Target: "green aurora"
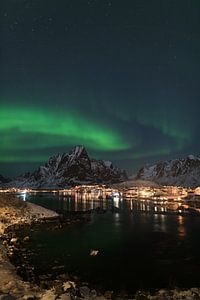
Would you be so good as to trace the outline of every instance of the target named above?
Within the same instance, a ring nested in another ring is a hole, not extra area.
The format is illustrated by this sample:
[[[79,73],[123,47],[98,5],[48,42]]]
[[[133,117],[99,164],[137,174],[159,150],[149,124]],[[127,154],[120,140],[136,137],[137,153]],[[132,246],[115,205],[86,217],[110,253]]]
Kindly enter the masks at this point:
[[[192,131],[191,129],[186,122],[184,123],[183,121],[184,117],[180,118],[178,114],[177,115],[173,117],[171,116],[167,118],[166,113],[162,115],[162,112],[156,113],[152,112],[148,112],[148,113],[141,115],[139,115],[138,119],[138,123],[142,125],[149,126],[156,129],[157,130],[164,136],[172,139],[173,142],[168,149],[163,150],[160,154],[169,154],[172,150],[180,151],[181,150],[192,141],[193,136],[192,135]],[[170,150],[171,147],[171,151]]]
[[[47,111],[34,108],[28,108],[16,106],[8,107],[4,106],[0,108],[0,117],[1,121],[0,126],[0,132],[3,137],[1,145],[1,152],[0,161],[4,162],[19,161],[27,161],[27,157],[23,155],[14,155],[14,151],[24,150],[50,148],[48,147],[58,147],[76,144],[83,144],[91,149],[106,151],[117,151],[126,149],[130,146],[118,133],[111,129],[99,124],[90,122],[90,121],[76,113],[70,112],[64,113],[52,110]],[[40,161],[48,157],[46,157],[36,154],[29,157],[29,161]],[[12,155],[2,155],[12,149]]]
[[[35,107],[29,107],[14,105],[8,107],[5,105],[0,106],[0,130],[2,138],[0,153],[0,162],[41,162],[47,160],[51,153],[48,149],[70,147],[77,144],[83,144],[90,150],[105,152],[111,157],[114,151],[116,158],[121,159],[127,158],[134,159],[142,158],[146,156],[151,157],[158,155],[167,155],[176,150],[180,150],[190,141],[189,128],[184,134],[180,127],[174,125],[166,126],[162,121],[158,122],[158,118],[154,118],[153,115],[141,115],[138,119],[138,123],[156,130],[167,139],[174,141],[171,145],[155,145],[156,147],[142,150],[138,148],[145,142],[140,138],[126,140],[114,126],[107,126],[99,121],[95,122],[89,119],[79,112],[54,109],[49,107],[47,110]],[[132,130],[134,136],[134,126]],[[44,150],[45,154],[40,150]]]

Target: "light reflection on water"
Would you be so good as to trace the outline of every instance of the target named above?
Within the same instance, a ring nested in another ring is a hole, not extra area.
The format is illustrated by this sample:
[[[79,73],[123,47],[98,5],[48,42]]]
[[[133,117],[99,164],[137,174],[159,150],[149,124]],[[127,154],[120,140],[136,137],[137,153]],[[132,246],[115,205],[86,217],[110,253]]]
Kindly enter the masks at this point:
[[[77,194],[73,197],[65,194],[49,193],[38,193],[34,195],[31,195],[27,193],[22,193],[20,197],[25,201],[30,201],[40,205],[60,212],[83,211],[88,211],[97,209],[101,211],[110,211],[115,212],[114,216],[114,220],[115,226],[120,226],[120,213],[124,212],[128,213],[135,212],[151,213],[154,219],[153,224],[153,230],[167,232],[167,228],[166,224],[167,218],[166,214],[177,213],[177,234],[181,237],[186,236],[186,229],[184,219],[184,217],[178,213],[183,212],[179,210],[173,209],[173,202],[168,206],[162,204],[156,201],[148,200],[125,199],[121,199],[117,197],[113,197],[112,199],[103,199],[99,200],[95,199],[89,199],[86,197],[81,197]],[[117,209],[118,211],[112,210]]]
[[[154,231],[161,231],[165,232],[167,231],[166,222],[166,217],[167,219],[166,215],[160,214],[155,214],[153,215],[154,217]]]
[[[18,196],[24,201],[29,201],[37,203],[40,205],[47,206],[52,209],[56,210],[71,211],[85,211],[100,208],[104,210],[108,210],[114,208],[121,210],[149,212],[165,214],[163,213],[173,212],[180,213],[184,212],[179,206],[176,202],[171,201],[166,203],[145,199],[124,199],[115,197],[108,199],[92,199],[85,196],[84,197],[77,194],[73,196],[66,195],[66,193],[60,194],[62,193],[42,193],[30,194],[23,192]],[[49,200],[47,205],[46,200]]]
[[[180,215],[177,210],[173,210],[159,203],[146,200],[122,200],[117,198],[102,200],[89,200],[85,198],[76,198],[49,193],[49,194],[38,194],[34,196],[27,194],[27,200],[51,209],[62,212],[95,210],[99,213],[90,214],[91,218],[88,223],[77,225],[58,231],[45,230],[31,233],[33,235],[31,239],[34,250],[32,261],[42,274],[48,271],[48,266],[52,266],[56,260],[72,272],[77,273],[85,280],[101,282],[110,289],[126,285],[126,288],[168,287],[170,280],[174,280],[180,285],[197,286],[200,282],[200,260],[199,256],[200,246],[200,220],[199,216]],[[99,256],[91,258],[89,254],[91,249],[99,249]],[[37,248],[37,243],[43,246]]]
[[[184,217],[180,215],[177,216],[178,224],[178,233],[180,237],[185,237],[187,233],[186,230],[186,228],[185,224]]]

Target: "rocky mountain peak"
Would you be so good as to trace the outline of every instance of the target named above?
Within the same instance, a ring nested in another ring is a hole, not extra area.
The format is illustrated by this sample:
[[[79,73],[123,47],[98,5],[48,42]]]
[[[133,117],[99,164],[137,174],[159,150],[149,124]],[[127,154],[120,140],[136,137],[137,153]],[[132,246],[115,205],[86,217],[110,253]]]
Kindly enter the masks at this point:
[[[200,185],[200,157],[192,155],[188,155],[186,158],[176,159],[171,160],[167,161],[162,161],[154,165],[146,166],[140,169],[136,176],[136,179],[150,180],[156,182],[160,184],[169,185],[173,185],[186,186],[195,187]]]
[[[118,168],[114,167],[111,162],[93,159],[90,158],[84,146],[78,145],[73,148],[69,153],[65,153],[61,155],[58,154],[54,156],[52,156],[44,166],[40,166],[38,170],[25,176],[18,178],[15,185],[26,187],[36,187],[34,188],[43,187],[65,187],[70,185],[86,183],[110,183],[119,182],[123,181],[127,179],[126,173]]]
[[[69,155],[76,157],[76,158],[81,157],[88,158],[88,155],[86,150],[84,146],[82,145],[78,145],[74,147],[69,153]]]

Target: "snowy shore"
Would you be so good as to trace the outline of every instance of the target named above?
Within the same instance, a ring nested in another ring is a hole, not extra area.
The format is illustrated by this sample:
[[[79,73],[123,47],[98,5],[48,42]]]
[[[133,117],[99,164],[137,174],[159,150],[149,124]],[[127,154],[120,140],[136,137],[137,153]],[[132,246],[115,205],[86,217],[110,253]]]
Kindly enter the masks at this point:
[[[2,238],[6,232],[10,227],[15,225],[30,224],[33,222],[38,222],[43,219],[48,219],[57,218],[58,214],[54,212],[34,204],[24,202],[18,199],[12,195],[0,195],[0,234]],[[10,262],[8,258],[6,249],[1,240],[0,243],[0,299],[5,299],[2,297],[7,296],[11,298],[4,298],[7,299],[35,299],[46,299],[42,296],[45,296],[45,291],[43,291],[37,286],[32,285],[29,283],[22,281],[20,277],[16,273],[14,266]]]
[[[0,235],[4,234],[5,230],[10,226],[16,224],[20,225],[21,224],[31,224],[32,222],[36,222],[43,219],[56,218],[59,216],[56,212],[49,210],[35,204],[27,202],[23,202],[12,195],[0,195]]]

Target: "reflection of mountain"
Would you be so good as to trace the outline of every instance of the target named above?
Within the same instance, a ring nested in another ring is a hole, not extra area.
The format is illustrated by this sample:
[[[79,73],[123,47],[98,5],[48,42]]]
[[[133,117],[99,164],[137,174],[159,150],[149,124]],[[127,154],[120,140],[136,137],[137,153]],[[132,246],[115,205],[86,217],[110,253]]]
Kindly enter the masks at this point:
[[[154,165],[150,166],[146,166],[140,169],[136,177],[136,179],[150,180],[163,185],[175,185],[180,186],[195,187],[200,185],[200,157],[196,157],[192,155],[190,155],[183,159],[178,159],[160,162]]]
[[[11,183],[10,185],[18,187],[51,188],[52,187],[64,187],[68,185],[73,185],[81,183],[107,183],[120,182],[126,179],[126,173],[115,167],[113,167],[112,163],[107,161],[97,160],[89,158],[85,148],[82,146],[77,146],[69,153],[65,153],[62,155],[58,155],[51,157],[47,163],[43,166],[40,166],[38,170],[32,173],[27,173],[20,177],[18,177],[16,181]]]

